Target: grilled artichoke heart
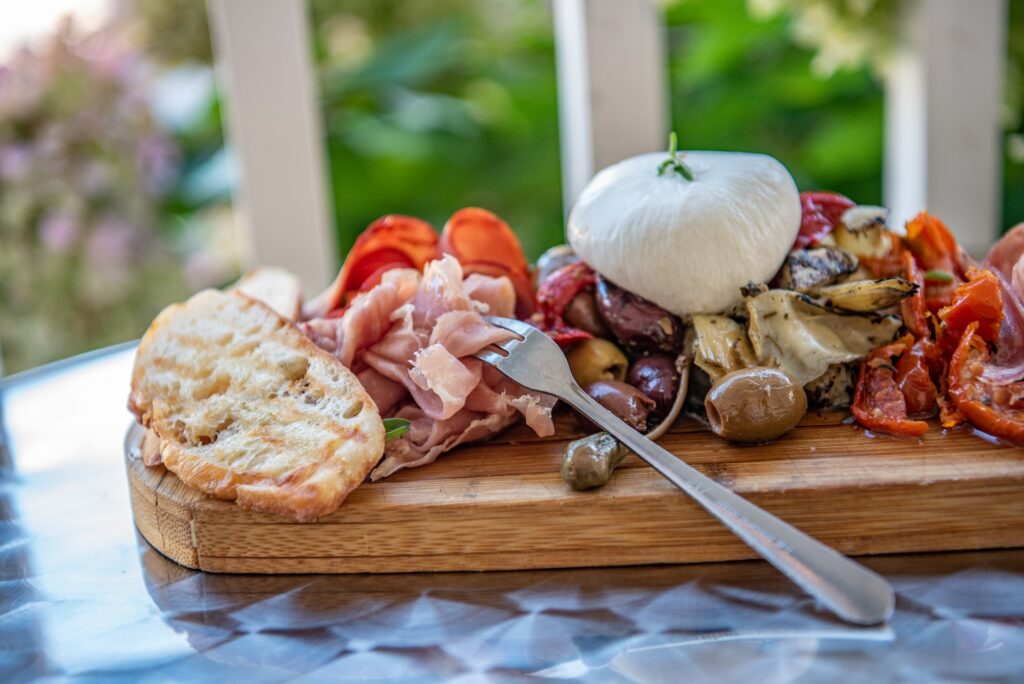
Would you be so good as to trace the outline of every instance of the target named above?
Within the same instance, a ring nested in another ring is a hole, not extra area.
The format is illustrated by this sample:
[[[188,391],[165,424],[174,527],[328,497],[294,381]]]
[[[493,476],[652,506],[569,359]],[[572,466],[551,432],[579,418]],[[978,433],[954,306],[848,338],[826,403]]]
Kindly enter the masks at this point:
[[[833,410],[845,408],[851,405],[859,367],[856,362],[830,365],[823,375],[804,386],[808,404],[811,409],[822,410]]]
[[[736,370],[756,365],[757,361],[750,344],[744,326],[732,319],[725,316],[699,314],[692,316],[692,329],[694,333],[694,362],[714,380]]]
[[[812,295],[826,306],[852,312],[873,312],[888,308],[913,295],[917,290],[917,285],[901,278],[887,278],[889,279],[854,281],[830,285],[812,290]]]
[[[807,295],[787,290],[746,287],[745,304],[749,315],[748,336],[759,365],[782,368],[803,386],[821,377],[831,365],[856,361],[873,349],[894,339],[902,324],[900,317],[848,312],[817,303]]]
[[[843,214],[839,224],[833,232],[834,239],[838,247],[859,257],[883,257],[891,250],[891,244],[885,230],[888,210],[882,207],[863,205],[858,205],[846,210]]]

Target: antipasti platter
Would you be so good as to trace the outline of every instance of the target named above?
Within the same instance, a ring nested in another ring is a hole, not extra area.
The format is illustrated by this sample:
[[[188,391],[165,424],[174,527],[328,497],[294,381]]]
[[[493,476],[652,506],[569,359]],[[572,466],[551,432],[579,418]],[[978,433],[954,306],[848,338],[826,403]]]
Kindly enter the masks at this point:
[[[206,571],[250,573],[337,573],[515,569],[719,561],[763,556],[816,596],[839,585],[833,610],[853,622],[876,623],[891,614],[892,591],[884,582],[816,541],[849,555],[1023,546],[1024,533],[1024,225],[1007,232],[982,260],[965,253],[942,220],[925,212],[894,226],[886,210],[830,192],[800,192],[783,164],[762,154],[677,151],[674,135],[668,152],[636,156],[599,172],[583,192],[566,221],[566,241],[528,264],[513,228],[485,208],[460,208],[439,231],[413,216],[387,215],[368,226],[350,250],[334,283],[317,297],[303,298],[296,276],[276,268],[257,269],[226,290],[208,290],[163,310],[140,341],[127,406],[136,419],[125,440],[125,458],[136,525],[150,544],[181,564]],[[871,614],[844,615],[845,600],[858,592],[860,578],[882,591]]]

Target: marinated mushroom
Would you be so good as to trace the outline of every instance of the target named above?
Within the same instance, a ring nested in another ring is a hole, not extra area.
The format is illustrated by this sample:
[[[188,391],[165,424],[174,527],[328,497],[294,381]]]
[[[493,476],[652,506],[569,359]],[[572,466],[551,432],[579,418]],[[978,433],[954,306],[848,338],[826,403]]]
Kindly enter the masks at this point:
[[[705,399],[705,406],[709,423],[713,431],[720,436],[731,441],[746,443],[766,442],[780,437],[794,427],[807,412],[807,400],[803,388],[784,372],[778,369],[763,367],[753,367],[735,371],[714,382]]]
[[[653,303],[626,291],[603,278],[598,277],[595,292],[597,307],[603,320],[614,335],[629,351],[639,353],[678,352],[683,342],[684,328],[679,318],[662,309]]]
[[[571,326],[589,333],[597,337],[609,337],[610,333],[600,316],[593,291],[588,289],[581,292],[574,297],[566,307],[563,313],[563,318],[566,323]]]
[[[627,377],[627,382],[653,400],[656,406],[653,415],[660,417],[667,415],[675,399],[679,382],[679,373],[676,368],[675,359],[671,356],[663,354],[656,354],[637,359],[630,368]]]
[[[636,388],[623,382],[602,380],[588,384],[583,388],[593,399],[628,425],[639,432],[647,432],[647,419],[649,415],[655,408],[655,402]]]
[[[589,384],[597,381],[606,380],[621,381],[625,379],[628,367],[628,360],[621,350],[614,344],[607,340],[599,338],[592,338],[580,342],[573,346],[566,355],[573,377],[581,387],[585,387]]]
[[[569,443],[565,450],[561,466],[561,478],[574,489],[580,491],[604,485],[610,478],[614,470],[629,452],[627,448],[606,432],[599,432]]]

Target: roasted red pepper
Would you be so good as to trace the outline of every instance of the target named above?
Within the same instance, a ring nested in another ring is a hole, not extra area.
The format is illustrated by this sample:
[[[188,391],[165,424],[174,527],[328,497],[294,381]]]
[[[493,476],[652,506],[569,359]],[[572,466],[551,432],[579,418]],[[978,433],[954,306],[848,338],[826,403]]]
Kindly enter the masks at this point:
[[[930,336],[930,330],[928,324],[928,317],[929,313],[925,301],[925,284],[923,275],[916,263],[914,255],[906,250],[901,250],[901,257],[903,268],[903,277],[918,286],[917,291],[910,297],[901,302],[901,312],[904,323],[913,335],[918,338],[924,338]]]
[[[1003,314],[1001,287],[995,274],[988,270],[970,269],[967,274],[968,281],[960,285],[952,292],[950,304],[939,310],[938,317],[942,323],[940,333],[940,344],[947,350],[955,349],[959,344],[969,324],[977,322],[977,335],[988,342],[995,342],[998,338]]]
[[[860,425],[867,429],[901,436],[919,436],[927,432],[928,424],[924,421],[910,419],[907,401],[897,380],[898,370],[893,364],[893,360],[909,351],[915,342],[908,334],[899,340],[875,349],[862,361],[853,404],[851,410]]]
[[[1024,443],[1024,381],[1003,385],[996,385],[983,380],[982,375],[991,355],[987,344],[980,334],[980,323],[976,321],[968,325],[951,361],[949,377],[949,393],[958,410],[972,425],[991,435],[1017,443]]]
[[[581,292],[589,288],[593,288],[596,282],[596,275],[591,268],[581,261],[576,261],[557,270],[540,283],[536,295],[536,312],[534,318],[540,328],[546,332],[564,348],[580,341],[594,337],[589,333],[570,326],[563,320],[564,311],[571,301]]]
[[[798,249],[803,248],[820,241],[835,228],[844,212],[855,205],[853,201],[843,195],[832,192],[802,192],[800,196],[802,213],[800,230],[793,248]]]
[[[904,244],[913,253],[920,268],[928,272],[948,274],[948,279],[936,280],[926,280],[925,299],[928,309],[934,312],[949,304],[958,285],[965,280],[965,268],[959,246],[951,232],[941,220],[923,211],[907,223]]]

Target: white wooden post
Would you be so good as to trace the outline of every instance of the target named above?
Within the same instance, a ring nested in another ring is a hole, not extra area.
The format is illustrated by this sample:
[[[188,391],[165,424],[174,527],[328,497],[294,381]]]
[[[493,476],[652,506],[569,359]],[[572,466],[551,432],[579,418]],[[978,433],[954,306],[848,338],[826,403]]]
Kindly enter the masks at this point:
[[[297,273],[308,296],[319,292],[336,274],[336,242],[332,225],[316,84],[313,70],[306,1],[298,0],[207,0],[215,44],[219,80],[225,96],[227,112],[226,133],[239,170],[239,188],[235,198],[235,216],[251,264],[276,264]]]
[[[900,52],[896,56],[886,87],[885,196],[893,215],[892,225],[900,225],[923,208],[945,220],[965,248],[974,255],[983,255],[996,236],[1000,225],[1001,154],[999,116],[1002,99],[1006,42],[1007,0],[905,0]]]
[[[668,107],[667,71],[661,14],[653,0],[553,0],[556,47],[564,207],[567,213],[579,193],[595,172],[610,164],[632,155],[659,150],[667,145]]]

